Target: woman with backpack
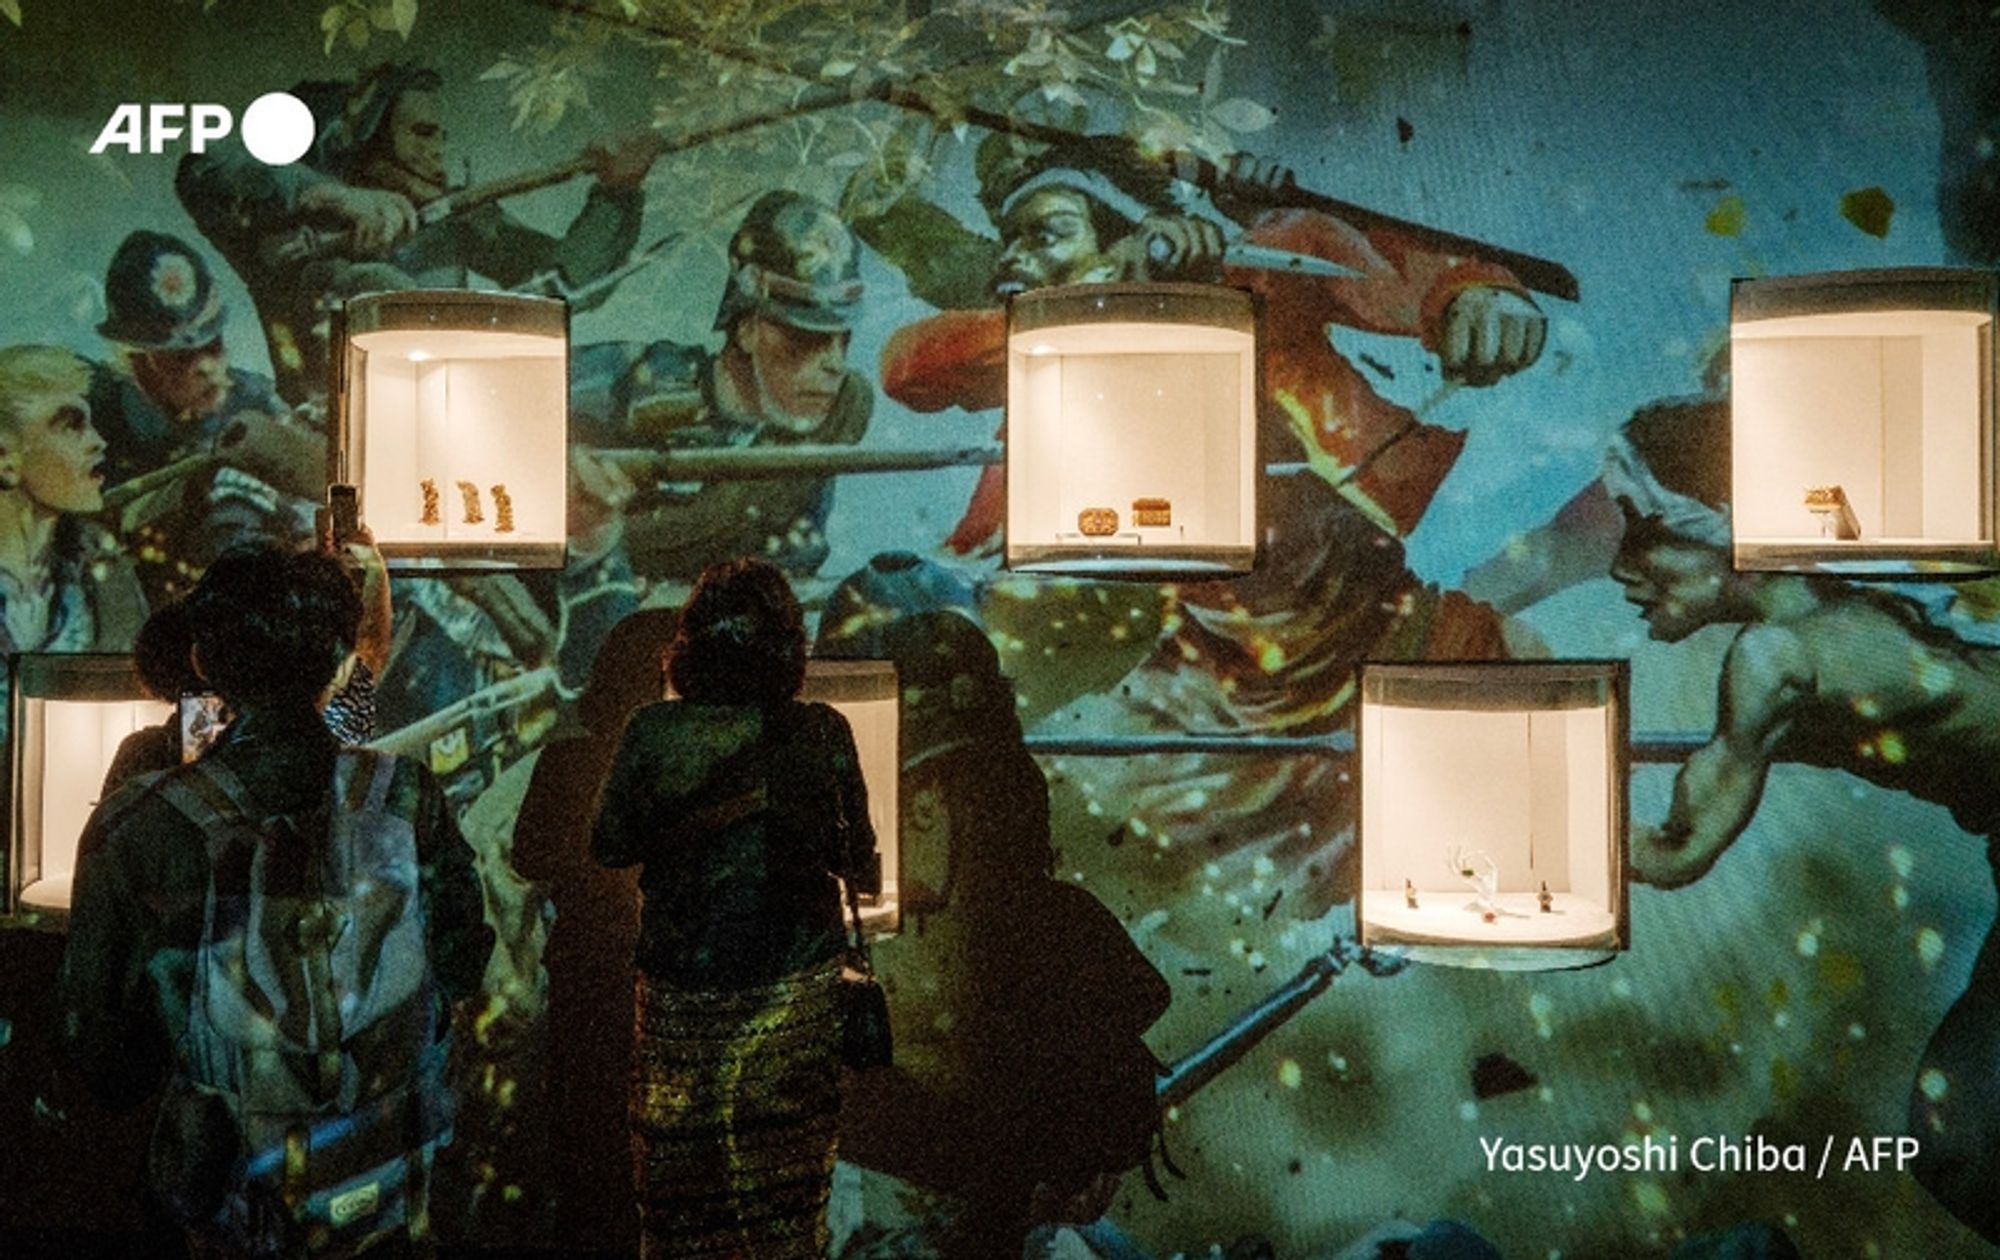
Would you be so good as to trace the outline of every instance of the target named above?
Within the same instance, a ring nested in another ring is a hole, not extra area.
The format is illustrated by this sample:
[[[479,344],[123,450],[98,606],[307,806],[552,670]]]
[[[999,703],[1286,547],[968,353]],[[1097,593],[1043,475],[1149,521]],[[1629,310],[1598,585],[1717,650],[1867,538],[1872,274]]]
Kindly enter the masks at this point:
[[[840,882],[869,895],[879,889],[880,872],[853,735],[842,717],[826,705],[799,703],[807,652],[801,609],[780,570],[747,558],[712,566],[698,580],[667,656],[668,678],[679,698],[640,709],[627,726],[600,803],[592,839],[593,856],[610,868],[639,865],[643,901],[635,964],[635,1056],[630,1113],[644,1257],[751,1255],[767,1260],[824,1256],[839,1110],[838,981],[844,949]]]

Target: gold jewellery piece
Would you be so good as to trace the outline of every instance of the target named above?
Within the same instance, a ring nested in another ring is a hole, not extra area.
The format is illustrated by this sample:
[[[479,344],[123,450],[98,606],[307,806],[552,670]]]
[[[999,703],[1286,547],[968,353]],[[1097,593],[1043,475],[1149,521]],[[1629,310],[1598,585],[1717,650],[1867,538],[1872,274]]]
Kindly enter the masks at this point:
[[[491,488],[495,509],[495,533],[513,532],[515,527],[511,497],[503,483],[496,483]]]
[[[1119,517],[1115,509],[1103,507],[1082,508],[1077,519],[1078,529],[1083,535],[1095,537],[1112,535],[1118,531]]]
[[[1143,527],[1166,527],[1172,524],[1172,512],[1170,500],[1165,498],[1140,498],[1134,500],[1132,504],[1133,525]]]
[[[441,523],[441,512],[439,491],[435,480],[427,478],[421,481],[422,506],[421,523],[425,525],[437,525]]]
[[[480,491],[478,486],[470,481],[461,480],[456,483],[461,493],[464,507],[464,523],[469,524],[478,524],[484,521],[484,517],[480,501]]]
[[[1859,522],[1841,484],[1806,488],[1804,495],[1804,507],[1820,519],[1821,536],[1850,542],[1860,538]]]

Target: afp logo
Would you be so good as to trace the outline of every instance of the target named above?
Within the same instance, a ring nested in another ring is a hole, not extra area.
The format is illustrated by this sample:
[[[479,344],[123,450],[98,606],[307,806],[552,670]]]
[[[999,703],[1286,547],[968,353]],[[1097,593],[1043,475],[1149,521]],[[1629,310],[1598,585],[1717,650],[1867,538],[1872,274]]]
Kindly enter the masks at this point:
[[[130,154],[167,152],[184,139],[190,152],[204,153],[209,144],[226,138],[234,128],[234,120],[228,107],[217,104],[152,103],[118,105],[88,151],[94,155],[121,148]],[[281,166],[295,162],[310,149],[318,129],[309,108],[295,96],[284,92],[271,92],[257,98],[243,111],[240,139],[246,151],[266,165]]]

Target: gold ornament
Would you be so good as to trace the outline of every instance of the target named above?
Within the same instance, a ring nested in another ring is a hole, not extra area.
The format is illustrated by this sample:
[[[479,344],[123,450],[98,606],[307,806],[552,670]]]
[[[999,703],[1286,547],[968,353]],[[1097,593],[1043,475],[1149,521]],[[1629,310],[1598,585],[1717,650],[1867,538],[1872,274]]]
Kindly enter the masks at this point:
[[[1133,522],[1135,526],[1146,527],[1166,527],[1171,525],[1172,519],[1171,501],[1164,498],[1140,498],[1134,500],[1132,506]]]
[[[461,480],[456,483],[461,493],[464,507],[464,523],[469,524],[483,523],[484,517],[480,501],[480,491],[478,486],[470,481]]]
[[[1115,509],[1099,507],[1081,509],[1077,519],[1078,529],[1084,535],[1093,537],[1110,535],[1118,532],[1119,518]]]
[[[421,481],[422,506],[421,523],[425,525],[437,525],[441,523],[441,512],[439,491],[435,480],[427,478]]]
[[[503,483],[497,483],[490,488],[495,506],[495,533],[513,532],[515,527],[511,497]]]

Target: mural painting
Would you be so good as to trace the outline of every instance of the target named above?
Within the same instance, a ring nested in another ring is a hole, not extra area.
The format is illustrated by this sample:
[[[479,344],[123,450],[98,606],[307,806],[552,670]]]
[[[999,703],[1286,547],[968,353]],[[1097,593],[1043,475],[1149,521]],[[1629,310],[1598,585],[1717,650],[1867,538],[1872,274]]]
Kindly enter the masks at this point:
[[[563,298],[571,312],[567,557],[560,572],[396,576],[376,740],[430,764],[476,851],[496,948],[458,1042],[462,1107],[431,1209],[447,1242],[625,1253],[637,1248],[624,1133],[637,885],[588,859],[589,813],[626,717],[662,692],[658,658],[698,572],[739,554],[777,563],[806,608],[818,657],[893,660],[902,685],[898,929],[874,945],[897,1036],[897,1064],[846,1080],[830,1254],[846,1257],[2000,1255],[2000,946],[1994,945],[1995,580],[1895,583],[1733,572],[1729,555],[1729,279],[1871,266],[1991,266],[1994,17],[1961,3],[1575,6],[1526,0],[1185,0],[743,0],[303,0],[299,3],[0,0],[0,603],[9,651],[128,651],[139,624],[237,540],[310,545],[327,483],[333,315],[344,300],[381,289],[476,288]],[[1602,967],[1552,972],[1449,970],[1356,943],[1359,664],[1558,658],[1632,662],[1632,947]],[[1007,298],[1040,287],[1126,281],[1225,284],[1260,304],[1258,566],[1242,576],[1135,581],[1011,574],[1003,566]],[[25,912],[0,927],[0,1228],[131,1232],[144,1120],[98,1110],[63,1072],[49,1015],[62,922]],[[235,137],[102,143],[122,103],[249,102],[282,90],[315,119],[305,156],[270,166]],[[1578,1165],[1603,1149],[1675,1153],[1639,1167]]]

